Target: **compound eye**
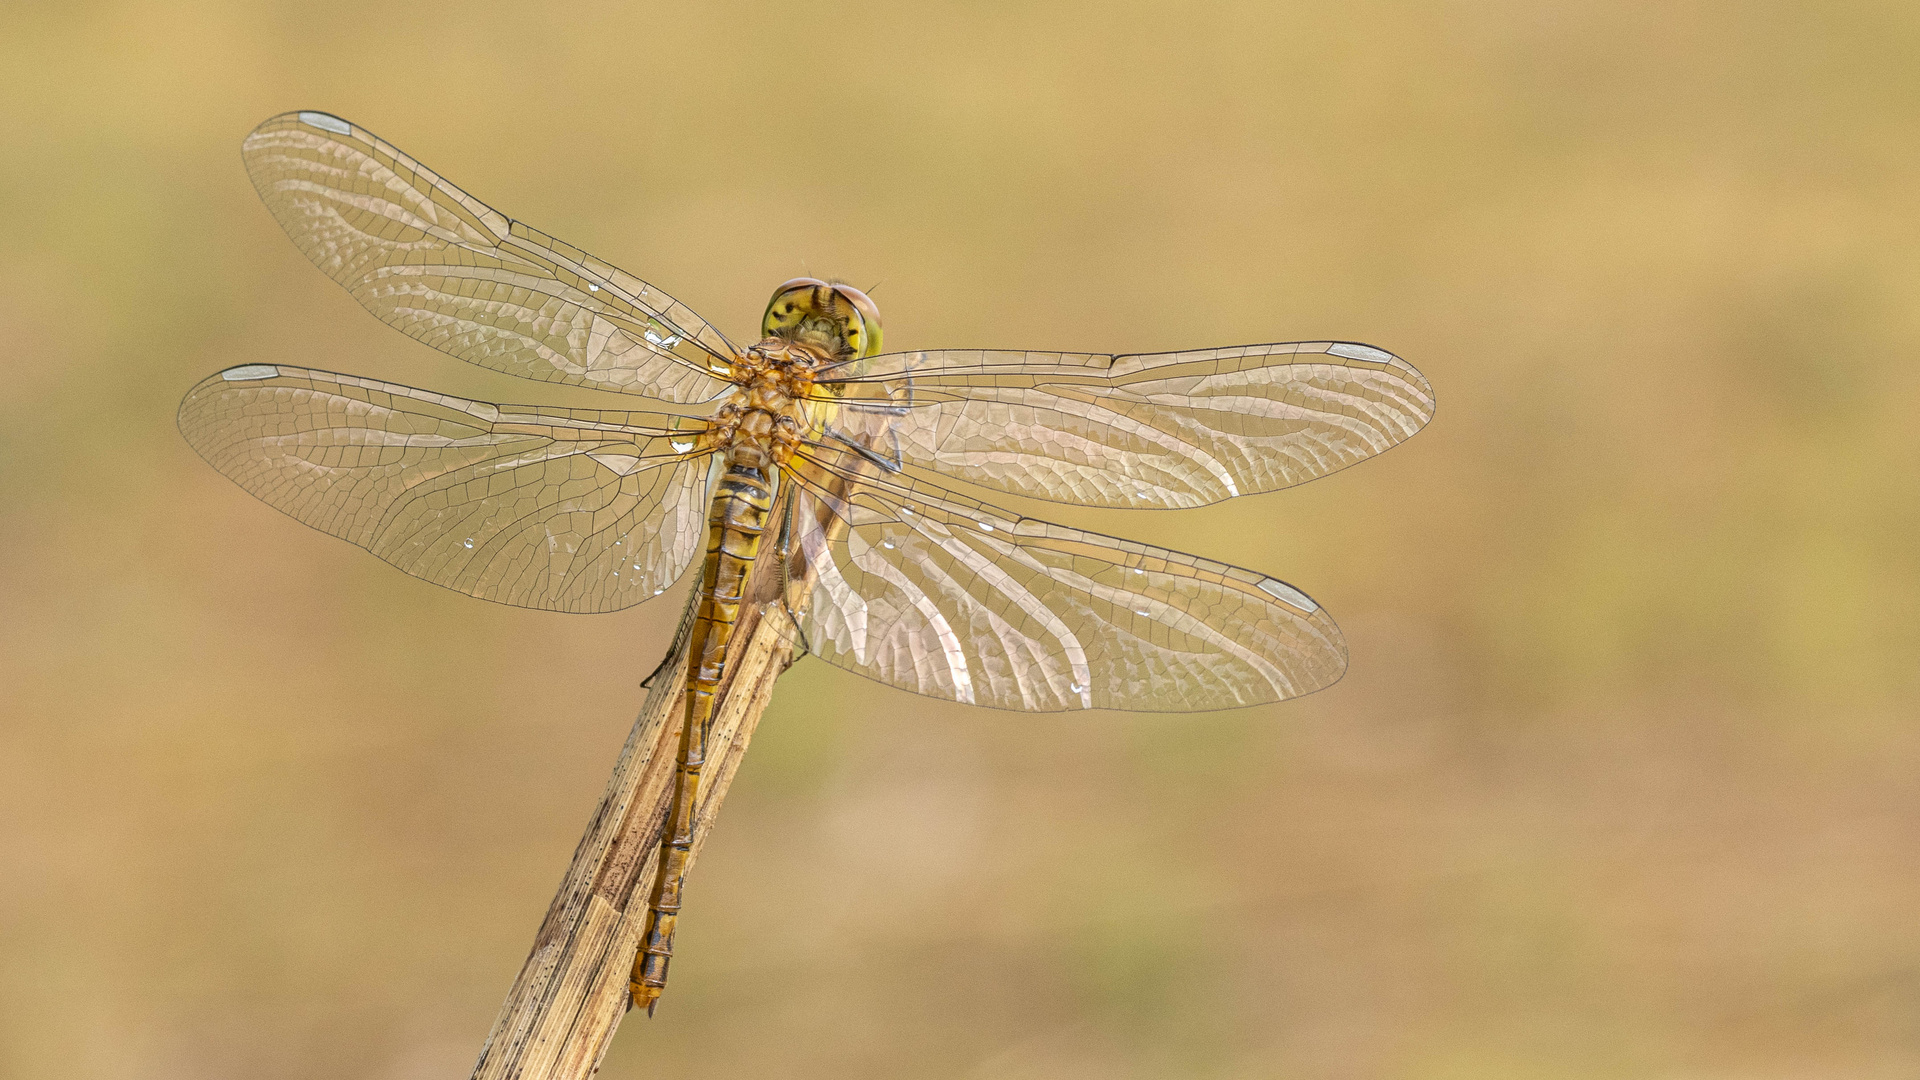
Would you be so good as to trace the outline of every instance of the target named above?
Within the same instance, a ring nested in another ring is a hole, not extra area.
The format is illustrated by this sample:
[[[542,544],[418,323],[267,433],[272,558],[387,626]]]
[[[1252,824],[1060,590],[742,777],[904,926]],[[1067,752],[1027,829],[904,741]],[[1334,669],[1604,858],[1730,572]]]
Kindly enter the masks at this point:
[[[873,355],[881,351],[882,333],[877,306],[865,292],[843,283],[834,286],[835,292],[857,313],[847,320],[847,342],[856,356],[864,357]]]
[[[811,278],[797,278],[783,284],[773,292],[763,318],[762,333],[767,336],[772,336],[779,332],[792,330],[804,320],[811,308],[815,288],[825,287],[825,283]]]

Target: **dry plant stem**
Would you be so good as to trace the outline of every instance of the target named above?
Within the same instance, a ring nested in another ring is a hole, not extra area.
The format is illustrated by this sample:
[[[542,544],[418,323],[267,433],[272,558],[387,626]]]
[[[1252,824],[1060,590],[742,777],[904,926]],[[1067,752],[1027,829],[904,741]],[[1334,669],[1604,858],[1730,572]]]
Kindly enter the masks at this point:
[[[649,918],[647,899],[657,872],[662,835],[673,794],[680,723],[685,714],[690,621],[684,620],[668,663],[656,676],[646,703],[524,965],[482,1049],[472,1080],[585,1080],[594,1073],[630,1003],[630,979]],[[788,612],[803,607],[816,580],[814,569],[784,542],[793,530],[783,526],[779,539],[754,564],[742,590],[743,601],[714,704],[707,746],[707,780],[699,793],[688,867],[699,853],[780,673],[792,663],[796,632]],[[824,535],[837,538],[845,522],[817,499],[813,512]],[[794,506],[792,485],[783,485],[766,520],[782,522]]]
[[[686,659],[684,655],[660,672],[528,957],[490,1033],[472,1075],[477,1080],[586,1080],[595,1070],[629,1004],[629,978],[648,917],[647,895],[656,871],[662,827],[671,796],[686,677]],[[700,850],[779,675],[792,662],[791,623],[777,603],[744,613],[733,642],[727,677],[718,689],[709,744],[708,779],[699,795],[689,866]]]

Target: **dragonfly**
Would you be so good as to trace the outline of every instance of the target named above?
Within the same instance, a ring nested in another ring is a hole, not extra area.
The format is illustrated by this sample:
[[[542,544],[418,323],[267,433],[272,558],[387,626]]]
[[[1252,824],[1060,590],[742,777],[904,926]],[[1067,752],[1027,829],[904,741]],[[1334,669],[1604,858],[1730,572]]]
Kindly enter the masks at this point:
[[[686,874],[708,730],[736,624],[753,604],[781,606],[805,654],[894,687],[930,697],[1008,710],[1214,711],[1300,697],[1336,682],[1348,661],[1339,627],[1304,591],[1258,571],[1041,520],[979,500],[951,485],[1094,508],[1187,508],[1293,486],[1374,456],[1414,435],[1435,412],[1430,383],[1400,356],[1360,342],[1315,341],[1123,355],[970,349],[887,352],[873,299],[847,284],[801,277],[778,287],[763,314],[759,341],[742,349],[681,302],[640,278],[494,210],[364,128],[324,112],[274,116],[245,137],[242,158],[262,199],[301,252],[383,322],[462,361],[523,378],[642,399],[664,410],[494,404],[356,376],[265,362],[227,368],[190,389],[177,414],[183,436],[215,469],[297,521],[356,544],[411,575],[488,601],[559,612],[613,612],[662,596],[700,559],[678,642],[688,658],[672,792],[629,995],[650,1014],[664,987]],[[748,595],[745,585],[763,563],[778,580],[770,595]]]

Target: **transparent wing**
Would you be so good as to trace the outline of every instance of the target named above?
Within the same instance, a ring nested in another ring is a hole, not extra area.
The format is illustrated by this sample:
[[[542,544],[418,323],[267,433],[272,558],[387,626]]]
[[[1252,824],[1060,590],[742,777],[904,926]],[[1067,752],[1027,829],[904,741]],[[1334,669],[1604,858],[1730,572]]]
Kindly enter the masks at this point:
[[[259,194],[298,247],[374,315],[417,339],[474,364],[519,376],[639,394],[675,403],[709,401],[728,386],[715,376],[736,353],[724,336],[684,305],[642,280],[494,211],[367,130],[325,113],[301,112],[278,116],[260,125],[243,143],[243,158]]]
[[[661,414],[496,406],[378,381],[298,368],[253,364],[224,371],[193,387],[181,404],[178,424],[191,446],[215,468],[270,505],[315,528],[353,542],[416,577],[478,597],[517,606],[572,612],[612,611],[650,599],[672,583],[702,547],[708,468],[704,420]]]
[[[798,617],[809,648],[828,662],[914,693],[1005,709],[1039,711],[1097,708],[1155,711],[1192,711],[1245,706],[1308,694],[1339,679],[1347,656],[1338,627],[1308,596],[1275,579],[1207,559],[1024,518],[900,476],[876,476],[875,462],[856,451],[818,444],[803,448],[787,465],[802,487],[793,512],[798,553],[815,576],[814,591]]]
[[[819,381],[851,391],[844,413],[885,411],[863,422],[867,428],[890,427],[902,463],[1003,492],[1082,505],[1145,508],[1188,507],[1304,483],[1382,452],[1419,431],[1434,414],[1434,395],[1426,379],[1403,359],[1367,345],[1312,341],[1123,356],[957,350],[889,354],[837,368]],[[863,426],[849,414],[842,425]]]

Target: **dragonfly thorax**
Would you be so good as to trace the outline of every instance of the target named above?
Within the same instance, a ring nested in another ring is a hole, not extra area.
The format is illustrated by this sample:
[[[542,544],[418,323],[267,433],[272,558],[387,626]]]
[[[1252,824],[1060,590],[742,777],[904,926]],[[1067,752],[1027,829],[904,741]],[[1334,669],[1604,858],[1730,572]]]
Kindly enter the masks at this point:
[[[712,420],[716,448],[725,455],[730,464],[761,468],[774,467],[785,462],[799,442],[806,422],[802,407],[812,390],[815,371],[829,361],[813,348],[783,338],[769,338],[746,351],[736,363],[732,375],[736,388]]]

